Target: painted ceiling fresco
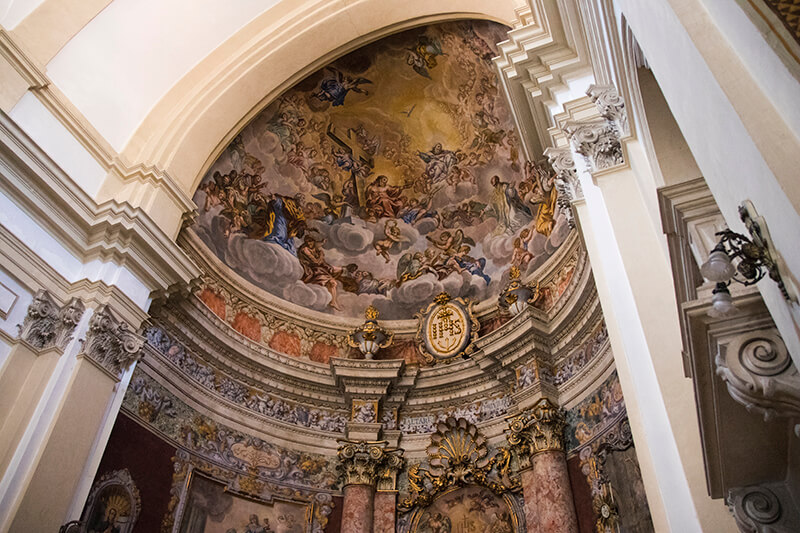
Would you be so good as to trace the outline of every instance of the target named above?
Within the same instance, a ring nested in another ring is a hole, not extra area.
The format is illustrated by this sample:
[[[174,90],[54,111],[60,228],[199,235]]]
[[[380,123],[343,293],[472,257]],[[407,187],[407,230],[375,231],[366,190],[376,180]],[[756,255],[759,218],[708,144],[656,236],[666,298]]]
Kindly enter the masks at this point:
[[[523,160],[517,136],[491,61],[507,30],[503,25],[482,21],[460,21],[413,29],[384,39],[356,51],[315,72],[269,105],[236,137],[210,169],[193,197],[201,212],[193,229],[217,257],[245,279],[281,298],[304,307],[343,316],[360,317],[369,303],[378,308],[382,319],[409,318],[441,291],[474,299],[497,298],[510,264],[532,273],[566,238],[569,228],[557,205],[552,171]]]

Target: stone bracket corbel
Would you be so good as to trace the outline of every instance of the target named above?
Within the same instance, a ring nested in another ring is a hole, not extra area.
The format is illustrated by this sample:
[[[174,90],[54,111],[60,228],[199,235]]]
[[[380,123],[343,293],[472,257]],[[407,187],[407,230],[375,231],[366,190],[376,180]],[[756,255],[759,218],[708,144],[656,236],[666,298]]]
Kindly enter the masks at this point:
[[[767,422],[779,417],[800,421],[800,376],[783,341],[774,327],[744,332],[721,341],[715,359],[717,375],[723,379],[732,398],[746,407],[749,411],[761,414]],[[794,433],[800,438],[800,423],[795,423]]]

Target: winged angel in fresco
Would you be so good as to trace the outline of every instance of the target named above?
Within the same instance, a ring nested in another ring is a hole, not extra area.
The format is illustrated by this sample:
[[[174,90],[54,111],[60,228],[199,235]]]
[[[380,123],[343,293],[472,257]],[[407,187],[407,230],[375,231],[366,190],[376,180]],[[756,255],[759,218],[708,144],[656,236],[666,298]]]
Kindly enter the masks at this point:
[[[426,78],[430,79],[429,69],[433,68],[437,65],[437,61],[436,57],[440,55],[447,55],[443,52],[441,42],[437,39],[422,35],[414,47],[409,49],[406,61],[418,74]]]
[[[333,75],[325,78],[321,83],[320,90],[312,95],[322,101],[330,101],[334,107],[343,105],[348,92],[352,91],[368,95],[368,91],[359,86],[363,84],[372,84],[371,80],[360,77],[352,77],[333,67],[326,67]]]

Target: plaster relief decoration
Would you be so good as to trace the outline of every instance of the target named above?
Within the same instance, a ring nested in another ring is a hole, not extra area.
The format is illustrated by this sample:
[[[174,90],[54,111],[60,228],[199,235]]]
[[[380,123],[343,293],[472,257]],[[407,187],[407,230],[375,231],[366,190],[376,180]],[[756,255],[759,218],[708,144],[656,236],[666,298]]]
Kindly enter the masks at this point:
[[[616,126],[620,136],[626,136],[629,132],[629,126],[623,98],[619,94],[616,88],[612,86],[605,86],[591,85],[586,93],[596,105],[598,110],[601,115]]]
[[[427,449],[427,467],[415,463],[408,470],[408,497],[402,499],[398,507],[403,512],[410,514],[399,521],[401,531],[423,532],[446,531],[484,531],[493,526],[498,531],[513,533],[525,531],[524,522],[520,524],[520,515],[513,493],[520,491],[520,481],[511,473],[510,450],[503,448],[490,455],[486,440],[475,425],[462,418],[456,419],[452,417],[438,424]]]
[[[439,423],[444,422],[449,418],[464,419],[473,424],[477,424],[489,420],[495,419],[506,415],[513,401],[510,395],[500,395],[463,405],[455,406],[433,413],[417,414],[401,414],[399,427],[403,434],[422,434],[435,432]]]
[[[559,148],[549,147],[545,149],[544,154],[556,175],[555,184],[557,191],[557,203],[563,213],[564,213],[571,228],[576,227],[573,210],[571,206],[572,202],[583,200],[583,192],[574,162],[572,152],[567,148]]]
[[[727,342],[721,341],[715,358],[716,372],[726,383],[729,394],[749,410],[762,414],[767,422],[777,417],[786,417],[792,419],[800,419],[800,374],[794,365],[784,343],[774,328],[752,331],[735,336]],[[800,424],[795,424],[794,429],[796,435],[800,438]]]
[[[122,408],[145,426],[184,449],[227,471],[248,475],[256,482],[282,486],[331,489],[337,477],[326,456],[292,451],[220,424],[194,410],[141,370],[136,369],[131,382],[135,384],[127,389]],[[170,408],[157,410],[151,402],[156,397],[162,404],[169,403]]]
[[[266,417],[273,418],[282,422],[331,433],[344,433],[347,418],[345,414],[287,401],[237,381],[206,364],[186,350],[184,346],[173,339],[159,327],[152,327],[146,331],[147,342],[162,354],[166,359],[204,388],[214,391],[224,398],[242,407]]]
[[[386,441],[371,442],[365,441],[353,441],[341,440],[337,453],[339,461],[337,467],[343,487],[349,485],[365,485],[376,486],[380,490],[396,490],[396,474],[404,467],[403,450],[395,447],[388,446]]]
[[[129,330],[127,324],[116,319],[107,305],[102,305],[96,309],[89,322],[89,328],[83,346],[82,353],[103,367],[112,375],[118,378],[130,365],[141,357],[141,349],[144,342],[143,338]]]
[[[18,326],[20,338],[35,348],[41,350],[53,347],[59,350],[63,351],[71,339],[74,331],[84,312],[84,304],[75,297],[62,308],[55,301],[48,291],[41,289],[36,292],[24,318],[22,325]]]
[[[354,399],[352,402],[352,408],[351,421],[359,423],[373,423],[377,422],[378,410],[378,400],[364,400]]]
[[[570,122],[566,124],[565,130],[575,151],[583,156],[590,172],[599,172],[625,163],[620,138],[620,132],[616,125],[607,120],[590,122]]]
[[[416,315],[419,325],[417,335],[417,341],[421,352],[428,362],[448,362],[454,358],[460,356],[466,360],[474,350],[474,343],[477,339],[480,326],[472,311],[472,305],[469,299],[458,298],[452,299],[449,294],[443,292],[436,296],[433,301],[422,311]]]
[[[278,298],[308,309],[354,318],[371,303],[387,320],[408,318],[435,294],[446,291],[454,296],[482,300],[500,291],[502,273],[515,258],[525,274],[533,273],[564,242],[571,229],[557,202],[555,175],[548,166],[526,163],[491,60],[498,53],[495,44],[506,39],[507,27],[487,21],[459,21],[416,28],[383,39],[348,54],[307,77],[267,106],[238,134],[209,169],[193,198],[200,212],[193,229],[211,253],[241,277]]]
[[[127,469],[107,473],[93,485],[81,518],[79,531],[83,533],[105,532],[122,533],[132,533],[141,509],[140,493]]]
[[[247,495],[238,494],[229,490],[224,484],[199,474],[195,470],[189,482],[186,503],[180,522],[179,531],[183,533],[234,533],[232,531],[250,533],[304,533],[310,529],[313,516],[309,504],[277,499],[266,501]]]

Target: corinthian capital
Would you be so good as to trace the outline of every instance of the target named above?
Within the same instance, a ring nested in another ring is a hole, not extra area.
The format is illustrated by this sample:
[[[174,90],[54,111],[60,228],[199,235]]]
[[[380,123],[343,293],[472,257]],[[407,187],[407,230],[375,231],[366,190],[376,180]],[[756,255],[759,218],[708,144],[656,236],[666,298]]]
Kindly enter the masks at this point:
[[[770,328],[746,332],[736,336],[729,342],[720,345],[715,358],[716,372],[726,383],[729,394],[749,410],[762,414],[766,421],[777,417],[800,418],[800,375],[793,363],[785,345],[775,329]],[[800,425],[796,425],[795,432],[800,437]]]
[[[102,366],[113,375],[119,377],[132,363],[140,358],[144,338],[130,331],[127,324],[116,319],[107,305],[103,305],[96,310],[89,323],[89,327],[83,347],[83,354]]]
[[[339,461],[337,468],[343,486],[358,484],[375,486],[380,481],[379,488],[383,490],[390,490],[394,488],[397,473],[403,466],[402,450],[395,448],[389,447],[387,442],[352,441],[340,440],[341,445],[338,449],[337,453]]]
[[[20,338],[36,348],[42,350],[53,347],[63,351],[71,339],[74,331],[85,309],[83,303],[75,297],[62,308],[58,305],[48,291],[42,289],[35,294],[33,300],[29,306],[22,325],[18,326]]]
[[[626,134],[628,131],[628,122],[627,115],[623,98],[619,94],[616,88],[612,86],[607,86],[591,85],[587,91],[587,94],[596,105],[599,112],[603,117],[612,122],[617,126],[621,134]]]
[[[563,409],[555,405],[548,398],[543,398],[528,411],[511,419],[506,434],[507,439],[512,449],[518,455],[520,468],[525,470],[530,464],[530,458],[534,455],[548,451],[565,451],[564,430],[566,423]]]
[[[620,141],[620,132],[617,126],[612,122],[603,119],[603,121],[581,122],[570,122],[566,124],[565,131],[575,151],[583,156],[591,172],[601,171],[624,163],[624,158]]]

